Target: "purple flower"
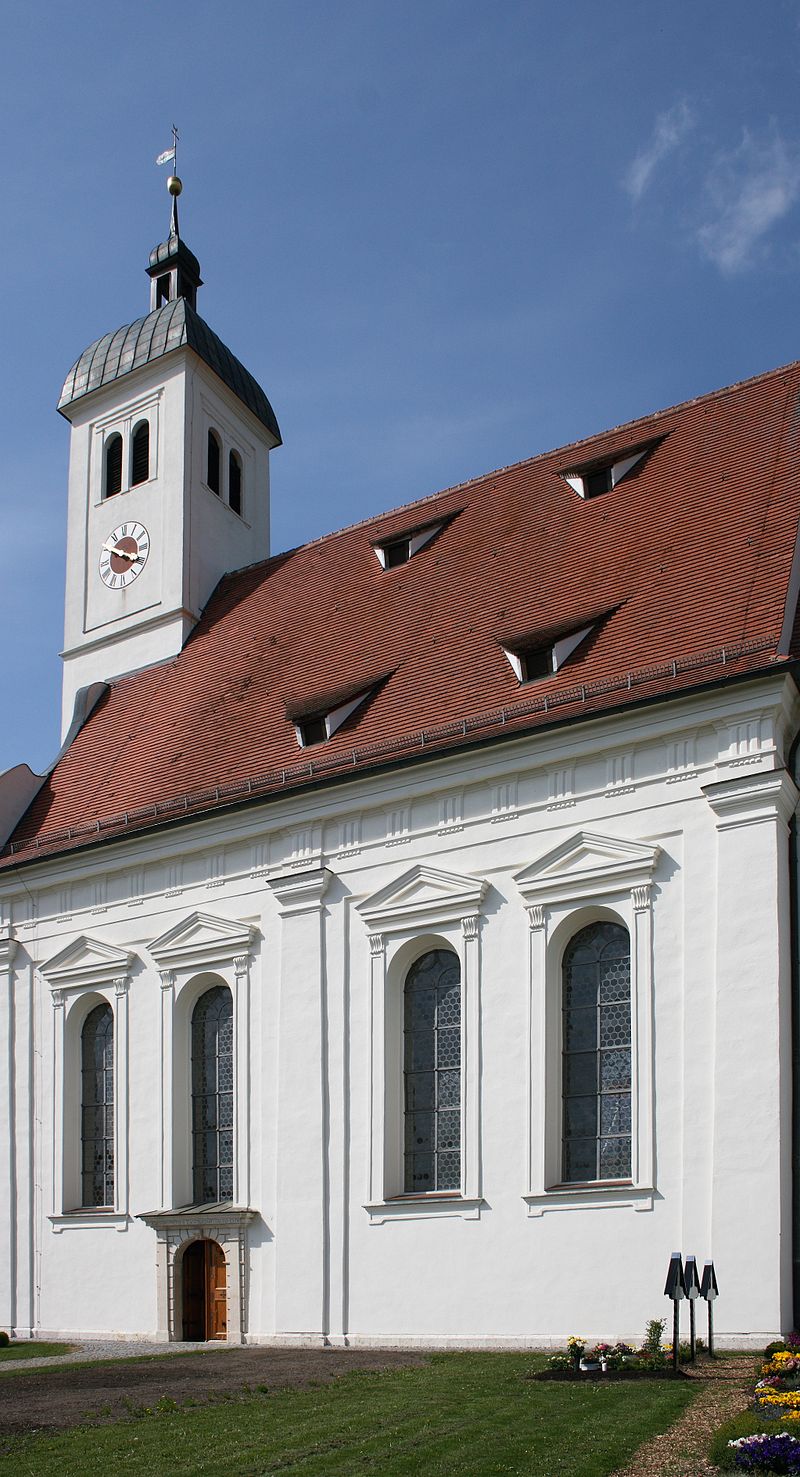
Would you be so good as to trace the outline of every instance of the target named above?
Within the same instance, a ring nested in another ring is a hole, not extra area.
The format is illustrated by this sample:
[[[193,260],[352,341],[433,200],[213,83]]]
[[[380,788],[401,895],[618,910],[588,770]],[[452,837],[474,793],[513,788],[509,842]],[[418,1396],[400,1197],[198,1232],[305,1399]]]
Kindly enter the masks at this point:
[[[768,1434],[760,1433],[728,1442],[735,1452],[734,1461],[739,1470],[769,1472],[800,1475],[800,1441],[787,1433]]]

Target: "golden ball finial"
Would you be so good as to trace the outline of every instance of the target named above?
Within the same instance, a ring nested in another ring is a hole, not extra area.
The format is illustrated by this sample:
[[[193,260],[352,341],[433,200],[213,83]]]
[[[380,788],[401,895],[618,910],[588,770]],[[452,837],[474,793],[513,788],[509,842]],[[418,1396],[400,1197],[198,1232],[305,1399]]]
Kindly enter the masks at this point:
[[[183,188],[181,179],[175,175],[170,175],[167,181],[167,187],[170,194],[174,197],[179,196]]]

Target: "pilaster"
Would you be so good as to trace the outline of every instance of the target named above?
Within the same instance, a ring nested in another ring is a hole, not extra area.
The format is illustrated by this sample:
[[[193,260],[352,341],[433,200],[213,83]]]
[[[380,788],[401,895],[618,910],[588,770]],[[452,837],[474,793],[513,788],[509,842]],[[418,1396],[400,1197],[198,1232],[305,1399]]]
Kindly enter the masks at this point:
[[[18,943],[11,937],[2,937],[0,941],[0,1079],[3,1088],[0,1103],[0,1195],[8,1213],[0,1217],[0,1327],[12,1329],[16,1321],[16,1191],[13,1147],[15,1135],[14,1070],[14,976],[13,963]]]
[[[741,773],[735,778],[702,787],[717,823],[714,1009],[714,1061],[709,1066],[715,1085],[713,1121],[711,1219],[712,1245],[707,1251],[725,1271],[744,1327],[764,1329],[791,1326],[791,949],[789,923],[788,821],[798,801],[798,791],[786,770]],[[742,1198],[759,1207],[757,1217],[742,1214]]]
[[[324,867],[271,879],[270,885],[281,912],[280,979],[278,1022],[278,1107],[275,1243],[276,1262],[276,1333],[327,1335],[329,1320],[329,1247],[327,1025],[323,899],[332,875]]]

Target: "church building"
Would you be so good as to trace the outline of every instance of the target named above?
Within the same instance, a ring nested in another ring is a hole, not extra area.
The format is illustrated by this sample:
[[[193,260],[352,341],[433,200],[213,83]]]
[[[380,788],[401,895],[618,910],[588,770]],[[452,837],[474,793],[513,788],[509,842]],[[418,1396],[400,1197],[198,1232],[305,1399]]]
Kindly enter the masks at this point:
[[[170,236],[149,255],[149,313],[88,346],[67,375],[58,405],[70,428],[62,752],[44,777],[21,765],[0,777],[0,1325],[18,1336],[520,1348],[582,1336],[637,1339],[664,1310],[664,1276],[673,1250],[716,1262],[720,1341],[762,1343],[793,1326],[795,855],[800,478],[800,362],[426,497],[286,552],[269,555],[270,458],[282,443],[275,412],[260,385],[197,313],[200,265],[179,234],[175,177]]]

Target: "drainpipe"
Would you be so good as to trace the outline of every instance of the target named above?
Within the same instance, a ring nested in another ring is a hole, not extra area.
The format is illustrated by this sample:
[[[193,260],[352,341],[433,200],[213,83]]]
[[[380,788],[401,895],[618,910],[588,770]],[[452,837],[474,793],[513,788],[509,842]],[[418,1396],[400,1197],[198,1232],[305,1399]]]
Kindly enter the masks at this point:
[[[800,838],[798,834],[798,814],[794,811],[789,824],[790,933],[791,943],[791,1035],[792,1057],[792,1261],[793,1283],[793,1326],[800,1329]],[[787,770],[800,789],[800,729],[792,743],[787,759]]]

